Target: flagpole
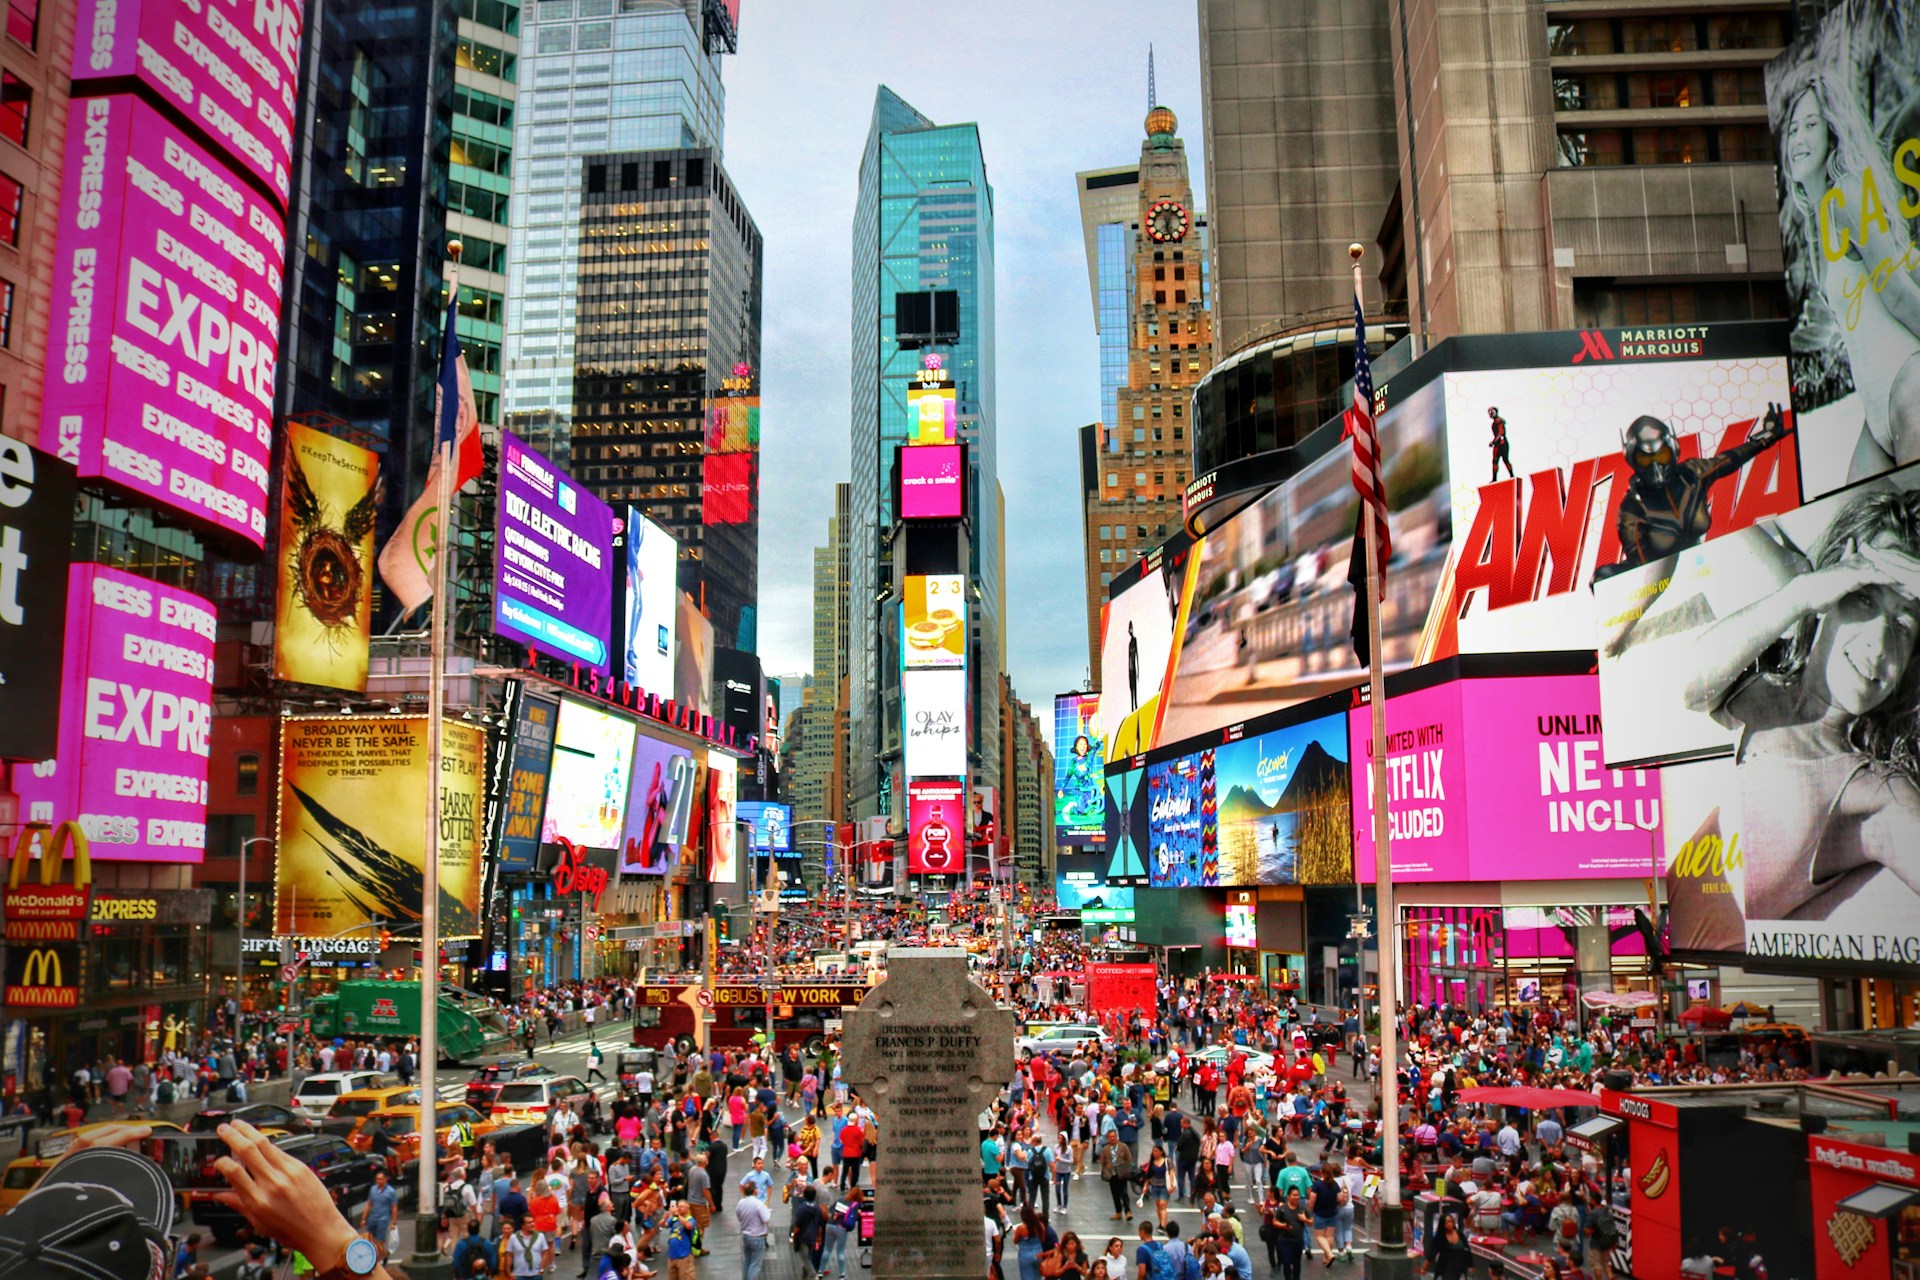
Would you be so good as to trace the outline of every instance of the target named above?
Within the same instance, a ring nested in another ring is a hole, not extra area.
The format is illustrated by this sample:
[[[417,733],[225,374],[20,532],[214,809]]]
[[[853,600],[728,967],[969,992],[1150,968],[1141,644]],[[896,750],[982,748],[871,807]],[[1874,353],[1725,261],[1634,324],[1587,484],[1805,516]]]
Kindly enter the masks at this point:
[[[1377,1243],[1368,1260],[1368,1275],[1411,1274],[1402,1201],[1396,978],[1397,932],[1392,879],[1386,750],[1386,698],[1382,657],[1384,642],[1380,617],[1382,571],[1376,514],[1363,505],[1360,517],[1365,529],[1371,737],[1371,776],[1376,894],[1376,943],[1379,957],[1380,1071],[1374,1094],[1382,1128],[1383,1198]],[[1363,315],[1362,244],[1350,244],[1356,309]],[[1376,496],[1383,512],[1387,496],[1383,489]],[[1377,430],[1373,435],[1376,460],[1380,448]]]
[[[418,1276],[423,1268],[438,1272],[442,1264],[438,1240],[437,1054],[438,1050],[440,808],[446,648],[446,584],[450,545],[453,457],[453,443],[443,425],[450,410],[458,423],[458,397],[443,387],[435,426],[436,492],[434,555],[431,573],[428,715],[428,775],[421,911],[421,997],[418,1076],[421,1112],[416,1128],[420,1138],[415,1246],[408,1270]],[[461,240],[448,242],[447,286],[450,303],[444,322],[450,331],[443,335],[443,347],[458,342],[454,334]]]

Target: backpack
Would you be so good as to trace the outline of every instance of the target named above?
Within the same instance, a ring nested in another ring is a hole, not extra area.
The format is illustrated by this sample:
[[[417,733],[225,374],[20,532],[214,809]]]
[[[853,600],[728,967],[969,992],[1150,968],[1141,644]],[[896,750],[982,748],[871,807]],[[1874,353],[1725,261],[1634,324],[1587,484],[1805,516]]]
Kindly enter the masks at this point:
[[[1048,1155],[1044,1147],[1036,1143],[1031,1152],[1028,1162],[1028,1167],[1030,1174],[1036,1177],[1044,1177],[1048,1171],[1049,1165]]]
[[[1183,1280],[1176,1272],[1175,1262],[1165,1243],[1156,1241],[1149,1243],[1148,1280]]]

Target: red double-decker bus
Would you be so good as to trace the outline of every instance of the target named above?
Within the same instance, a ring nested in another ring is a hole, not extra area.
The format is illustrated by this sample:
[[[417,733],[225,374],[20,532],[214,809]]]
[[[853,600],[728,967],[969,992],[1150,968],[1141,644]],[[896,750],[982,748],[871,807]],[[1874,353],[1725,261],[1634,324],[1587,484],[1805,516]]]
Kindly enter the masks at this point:
[[[846,1009],[856,1007],[871,988],[866,983],[785,981],[774,983],[717,983],[710,990],[711,1002],[701,999],[709,991],[698,985],[649,985],[638,989],[632,1044],[657,1048],[669,1043],[684,1051],[696,1044],[695,1011],[710,1010],[713,1016],[708,1028],[708,1046],[731,1049],[751,1047],[755,1035],[766,1031],[768,1005],[773,1007],[772,1041],[778,1050],[792,1046],[811,1054],[823,1047],[830,1020],[838,1020]]]

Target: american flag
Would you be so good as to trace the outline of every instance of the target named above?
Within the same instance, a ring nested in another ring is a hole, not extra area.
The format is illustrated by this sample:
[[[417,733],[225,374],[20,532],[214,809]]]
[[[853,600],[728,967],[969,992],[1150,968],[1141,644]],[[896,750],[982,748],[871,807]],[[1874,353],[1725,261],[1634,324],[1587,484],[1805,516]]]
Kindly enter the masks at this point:
[[[1351,437],[1353,448],[1352,480],[1363,507],[1362,518],[1371,518],[1376,528],[1378,563],[1381,567],[1381,596],[1384,600],[1384,567],[1390,556],[1390,533],[1373,408],[1374,389],[1365,331],[1365,319],[1360,297],[1357,291],[1354,301],[1356,343],[1353,404],[1345,411],[1343,434]]]

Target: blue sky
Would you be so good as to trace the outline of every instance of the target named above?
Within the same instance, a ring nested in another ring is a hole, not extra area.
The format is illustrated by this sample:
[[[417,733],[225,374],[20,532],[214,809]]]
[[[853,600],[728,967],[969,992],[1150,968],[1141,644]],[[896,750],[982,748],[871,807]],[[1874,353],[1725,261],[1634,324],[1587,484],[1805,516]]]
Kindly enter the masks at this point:
[[[963,5],[902,4],[895,0],[745,0],[738,54],[726,61],[727,110],[725,164],[764,235],[763,450],[759,646],[765,669],[777,675],[811,668],[811,548],[824,542],[834,483],[848,478],[851,231],[859,162],[877,84],[884,83],[938,123],[978,122],[997,207],[998,466],[1007,504],[1009,664],[1017,693],[1046,715],[1054,693],[1082,687],[1087,676],[1076,430],[1099,414],[1097,355],[1074,182],[1078,170],[1133,163],[1144,134],[1147,46],[1154,46],[1159,99],[1179,115],[1197,192],[1204,190],[1196,8],[1192,0],[975,0]]]

